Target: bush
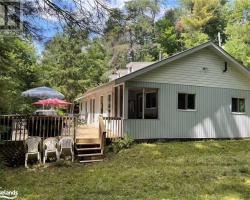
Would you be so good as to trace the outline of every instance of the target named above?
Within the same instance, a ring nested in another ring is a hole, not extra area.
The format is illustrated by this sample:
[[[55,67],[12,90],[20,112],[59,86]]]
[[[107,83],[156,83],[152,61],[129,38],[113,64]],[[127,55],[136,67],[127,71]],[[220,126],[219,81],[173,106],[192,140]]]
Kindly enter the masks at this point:
[[[117,153],[122,149],[126,149],[131,147],[131,146],[134,142],[134,141],[131,136],[128,136],[130,135],[126,133],[124,136],[124,138],[115,138],[111,145],[112,146],[112,150],[116,153]]]

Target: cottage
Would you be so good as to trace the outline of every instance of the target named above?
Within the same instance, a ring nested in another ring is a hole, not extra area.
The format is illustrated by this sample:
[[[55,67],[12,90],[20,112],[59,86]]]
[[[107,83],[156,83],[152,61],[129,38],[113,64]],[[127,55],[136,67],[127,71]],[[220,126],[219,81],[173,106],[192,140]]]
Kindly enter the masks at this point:
[[[164,138],[171,139],[180,138],[184,139],[195,138],[199,139],[204,138],[245,138],[250,137],[250,71],[238,62],[225,51],[214,43],[210,41],[169,57],[163,60],[152,63],[132,63],[128,64],[127,74],[124,74],[124,70],[117,76],[112,76],[109,82],[86,92],[76,99],[80,104],[80,113],[88,113],[88,124],[92,124],[98,127],[98,116],[109,117],[116,117],[120,119],[122,133],[128,133],[135,139],[157,139]],[[116,130],[112,128],[113,134],[116,134]]]

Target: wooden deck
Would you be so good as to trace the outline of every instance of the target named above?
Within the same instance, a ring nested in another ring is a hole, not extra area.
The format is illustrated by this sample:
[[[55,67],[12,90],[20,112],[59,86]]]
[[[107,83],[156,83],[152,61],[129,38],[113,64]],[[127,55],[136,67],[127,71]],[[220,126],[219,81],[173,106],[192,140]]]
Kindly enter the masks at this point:
[[[56,137],[60,138],[62,137],[69,136],[73,138],[75,142],[85,139],[95,139],[99,138],[99,128],[89,124],[88,125],[78,124],[78,115],[70,116],[32,116],[26,115],[22,116],[10,115],[2,115],[0,118],[0,125],[6,126],[6,132],[0,135],[0,140],[11,141],[22,141],[26,140],[29,136],[38,136],[44,139],[48,137]],[[104,117],[103,120],[105,132],[105,137],[110,139],[115,138],[122,138],[122,119],[114,117]]]

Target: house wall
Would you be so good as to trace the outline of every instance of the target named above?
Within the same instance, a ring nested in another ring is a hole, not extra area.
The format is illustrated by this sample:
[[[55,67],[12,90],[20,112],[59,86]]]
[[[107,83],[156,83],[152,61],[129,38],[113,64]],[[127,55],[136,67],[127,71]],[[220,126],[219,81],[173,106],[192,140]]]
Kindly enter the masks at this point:
[[[250,137],[250,90],[233,89],[197,86],[173,84],[161,83],[137,82],[126,82],[126,88],[133,87],[158,88],[158,119],[129,119],[125,118],[123,123],[124,133],[128,132],[134,139],[168,138],[239,138]],[[196,107],[195,111],[177,110],[177,96],[178,92],[189,93],[196,94]],[[245,98],[246,110],[246,114],[233,114],[231,111],[231,102],[232,97],[238,97]]]
[[[205,48],[189,55],[172,62],[156,69],[141,75],[131,80],[136,81],[156,83],[168,83],[186,85],[206,86],[211,87],[228,88],[248,90],[250,89],[250,79],[247,77],[238,69],[231,63],[228,63],[227,72],[222,72],[225,68],[225,60],[224,60],[213,52],[207,48]],[[204,71],[203,68],[208,68]]]
[[[79,106],[80,108],[79,113],[81,114],[85,114],[85,101],[87,101],[88,122],[88,124],[92,124],[96,126],[98,126],[98,118],[100,114],[101,116],[100,109],[100,96],[103,96],[103,116],[106,117],[108,116],[108,94],[112,94],[112,87],[109,88],[104,90],[98,91],[95,93],[79,100],[79,104],[83,103],[82,104],[82,108],[81,106]],[[90,107],[91,103],[90,104],[91,99],[95,99],[95,113],[91,113],[91,111]],[[94,114],[94,118],[93,116]],[[112,111],[112,108],[111,109]]]

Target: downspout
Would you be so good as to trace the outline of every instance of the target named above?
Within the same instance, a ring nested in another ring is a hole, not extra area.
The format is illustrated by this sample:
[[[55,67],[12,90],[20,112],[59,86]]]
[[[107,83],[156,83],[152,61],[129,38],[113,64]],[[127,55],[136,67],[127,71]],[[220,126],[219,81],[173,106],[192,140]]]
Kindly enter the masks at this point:
[[[228,71],[227,70],[227,62],[225,62],[225,67],[223,71],[224,72]]]

